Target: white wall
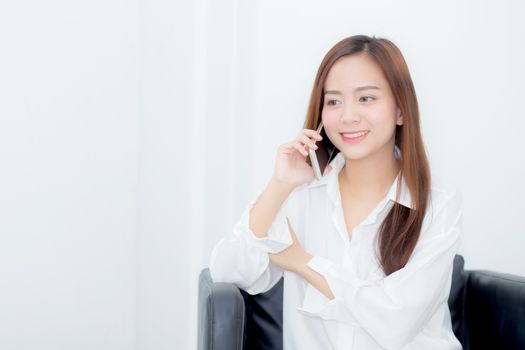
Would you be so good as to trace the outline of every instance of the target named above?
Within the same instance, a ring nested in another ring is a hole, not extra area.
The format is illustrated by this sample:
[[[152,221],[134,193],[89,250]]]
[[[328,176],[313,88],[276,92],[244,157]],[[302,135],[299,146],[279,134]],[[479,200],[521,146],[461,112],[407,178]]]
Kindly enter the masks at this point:
[[[4,350],[51,349],[134,349],[136,334],[136,273],[137,197],[138,65],[138,4],[121,0],[78,2],[51,0],[46,2],[28,1],[2,2],[0,10],[0,348]]]
[[[189,319],[193,311],[190,305],[190,278],[188,269],[192,254],[188,246],[191,235],[189,217],[191,213],[191,173],[189,169],[191,165],[191,124],[192,106],[193,14],[192,2],[186,1],[177,2],[161,0],[140,2],[140,113],[139,136],[139,187],[137,291],[137,349],[191,349],[188,333],[190,328]]]
[[[414,80],[420,104],[423,132],[434,172],[460,188],[465,201],[464,254],[467,268],[483,268],[525,275],[520,248],[525,245],[525,226],[518,212],[525,190],[523,157],[518,150],[525,149],[522,81],[525,77],[523,5],[513,0],[480,3],[443,1],[432,4],[413,1],[324,1],[180,1],[92,2],[84,4],[53,0],[43,3],[26,1],[0,5],[0,349],[191,349],[196,347],[197,278],[216,242],[232,228],[250,198],[267,183],[273,171],[275,153],[278,145],[294,137],[301,128],[316,70],[326,51],[339,40],[353,34],[384,36],[394,41],[404,53]]]

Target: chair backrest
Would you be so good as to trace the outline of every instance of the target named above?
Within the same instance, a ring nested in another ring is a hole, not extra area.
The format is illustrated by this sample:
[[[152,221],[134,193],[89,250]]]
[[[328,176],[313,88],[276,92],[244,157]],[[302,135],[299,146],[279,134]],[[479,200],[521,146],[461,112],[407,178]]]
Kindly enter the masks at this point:
[[[282,332],[283,308],[282,310],[283,290],[284,281],[282,278],[273,288],[266,292],[255,295],[251,295],[244,291],[240,290],[245,301],[246,311],[246,319],[244,337],[244,349],[257,350],[279,350],[283,349]]]
[[[465,332],[465,349],[525,349],[525,277],[482,270],[467,271],[469,275],[465,286],[464,309],[463,319]]]
[[[452,280],[448,303],[450,311],[453,331],[458,339],[463,345],[464,349],[465,347],[466,332],[465,325],[463,321],[464,300],[466,288],[465,287],[468,276],[468,272],[464,270],[464,258],[460,255],[456,255],[454,259]]]

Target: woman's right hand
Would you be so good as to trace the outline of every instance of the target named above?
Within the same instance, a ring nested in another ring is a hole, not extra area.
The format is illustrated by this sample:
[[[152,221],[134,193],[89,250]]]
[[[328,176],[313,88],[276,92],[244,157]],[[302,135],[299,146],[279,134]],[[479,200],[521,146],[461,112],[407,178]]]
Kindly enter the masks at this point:
[[[291,141],[282,145],[278,148],[274,173],[273,177],[277,181],[296,187],[312,180],[315,177],[313,169],[306,161],[309,156],[308,149],[317,150],[316,142],[323,139],[316,130],[308,129],[303,129],[297,137]]]

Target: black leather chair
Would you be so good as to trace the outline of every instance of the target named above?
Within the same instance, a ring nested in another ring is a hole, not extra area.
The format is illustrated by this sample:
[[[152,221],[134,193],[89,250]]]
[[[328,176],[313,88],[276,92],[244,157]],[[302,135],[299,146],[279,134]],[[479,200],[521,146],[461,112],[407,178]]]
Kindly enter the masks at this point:
[[[453,279],[448,303],[450,308],[454,332],[466,350],[500,349],[525,350],[525,277],[483,270],[464,270],[464,258],[457,254],[454,261]],[[253,350],[266,349],[277,350],[282,349],[282,312],[283,282],[282,278],[270,291],[256,295],[251,295],[229,283],[213,283],[207,268],[200,273],[199,281],[198,350]]]

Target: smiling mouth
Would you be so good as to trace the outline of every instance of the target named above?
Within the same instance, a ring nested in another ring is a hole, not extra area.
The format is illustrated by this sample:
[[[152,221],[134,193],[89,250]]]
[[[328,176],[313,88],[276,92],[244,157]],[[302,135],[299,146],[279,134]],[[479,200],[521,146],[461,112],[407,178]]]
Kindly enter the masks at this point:
[[[354,139],[359,138],[363,136],[368,134],[370,131],[367,130],[367,131],[358,132],[354,133],[341,133],[341,135],[345,138],[350,139]]]

